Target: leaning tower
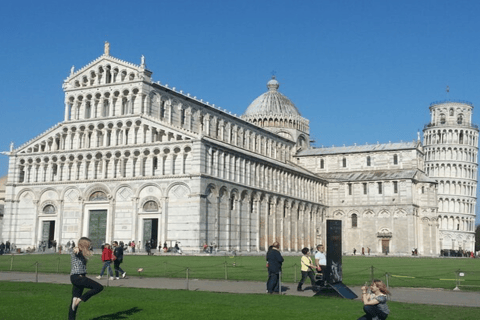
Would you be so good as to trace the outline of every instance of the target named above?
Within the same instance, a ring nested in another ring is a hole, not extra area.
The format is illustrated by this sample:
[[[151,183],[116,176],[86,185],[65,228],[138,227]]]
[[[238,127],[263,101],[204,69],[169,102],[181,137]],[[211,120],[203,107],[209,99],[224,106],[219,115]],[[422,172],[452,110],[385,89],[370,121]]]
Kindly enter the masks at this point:
[[[475,241],[475,210],[476,204],[478,137],[479,131],[478,126],[472,123],[472,116],[473,106],[470,102],[458,101],[443,101],[430,104],[431,122],[424,127],[425,173],[438,182],[438,218],[440,249],[447,250],[457,250],[474,251]]]

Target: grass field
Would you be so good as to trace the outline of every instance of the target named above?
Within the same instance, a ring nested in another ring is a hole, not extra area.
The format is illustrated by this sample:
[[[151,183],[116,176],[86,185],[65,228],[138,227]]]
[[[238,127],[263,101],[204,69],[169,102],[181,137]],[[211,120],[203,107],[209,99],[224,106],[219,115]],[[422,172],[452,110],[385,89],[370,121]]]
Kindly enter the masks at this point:
[[[210,319],[308,319],[312,318],[331,319],[356,319],[362,315],[362,302],[330,297],[309,297],[231,294],[177,290],[165,290],[107,287],[104,291],[87,302],[80,304],[77,314],[77,320],[90,319],[95,320],[126,319],[130,320],[139,319],[143,320],[154,319]],[[26,319],[47,320],[66,319],[71,297],[71,286],[67,285],[36,283],[0,282],[1,296],[0,320],[19,320]],[[478,319],[480,308],[454,307],[407,304],[395,302],[389,302],[390,313],[389,320],[442,319],[456,320]]]
[[[456,271],[461,270],[465,276],[461,278],[462,290],[480,290],[480,259],[458,258],[415,258],[348,256],[343,258],[343,282],[349,286],[359,286],[372,277],[372,266],[374,277],[385,281],[387,272],[390,287],[417,287],[453,289],[456,285]],[[122,267],[128,274],[135,274],[138,268],[144,268],[143,277],[162,277],[185,278],[188,272],[190,278],[265,281],[266,275],[265,260],[263,256],[162,256],[126,255]],[[70,256],[54,254],[33,254],[29,255],[6,255],[0,256],[0,272],[9,270],[31,272],[55,273],[70,273]],[[286,256],[283,268],[283,282],[296,282],[300,279],[299,257]],[[95,274],[100,272],[102,265],[99,255],[95,255],[89,260],[88,269],[90,274]]]

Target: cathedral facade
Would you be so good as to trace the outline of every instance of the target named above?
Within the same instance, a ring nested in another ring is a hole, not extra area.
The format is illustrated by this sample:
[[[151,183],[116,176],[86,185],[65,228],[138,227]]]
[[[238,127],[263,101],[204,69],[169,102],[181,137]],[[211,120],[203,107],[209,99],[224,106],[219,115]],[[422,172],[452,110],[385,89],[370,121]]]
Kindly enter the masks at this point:
[[[272,242],[278,241],[283,251],[296,251],[325,242],[326,219],[343,220],[343,251],[369,247],[373,254],[385,253],[407,255],[415,247],[421,255],[438,255],[442,248],[473,250],[478,139],[478,128],[470,124],[472,105],[465,105],[462,143],[457,137],[455,149],[467,154],[465,160],[455,160],[458,175],[445,190],[446,181],[435,168],[448,165],[446,159],[433,157],[431,152],[443,142],[434,139],[433,127],[446,125],[435,121],[425,131],[426,154],[421,141],[345,147],[317,148],[310,146],[309,122],[289,99],[279,92],[279,84],[274,78],[267,83],[268,91],[255,99],[242,116],[237,116],[190,95],[153,81],[143,56],[139,65],[114,58],[106,44],[104,54],[79,70],[72,69],[63,86],[65,94],[64,120],[21,146],[10,151],[1,239],[15,243],[18,248],[36,247],[39,242],[56,240],[60,245],[87,235],[98,248],[103,242],[135,240],[141,247],[148,241],[171,246],[178,242],[186,252],[198,252],[205,243],[226,251],[264,252]],[[458,129],[450,120],[448,129],[453,132]],[[466,193],[449,194],[458,188]],[[447,241],[446,237],[459,239],[463,241]],[[462,176],[468,166],[469,176]],[[460,113],[455,109],[453,118]]]

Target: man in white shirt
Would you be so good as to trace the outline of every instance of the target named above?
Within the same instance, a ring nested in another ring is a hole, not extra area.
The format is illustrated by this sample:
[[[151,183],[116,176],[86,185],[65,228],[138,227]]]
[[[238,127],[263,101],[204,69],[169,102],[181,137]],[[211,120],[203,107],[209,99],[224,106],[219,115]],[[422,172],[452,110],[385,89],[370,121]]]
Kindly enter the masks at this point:
[[[321,271],[323,275],[323,280],[326,281],[328,273],[327,268],[327,263],[326,256],[324,252],[324,248],[322,244],[317,246],[317,251],[315,254],[315,262],[317,267],[317,271],[319,272]]]

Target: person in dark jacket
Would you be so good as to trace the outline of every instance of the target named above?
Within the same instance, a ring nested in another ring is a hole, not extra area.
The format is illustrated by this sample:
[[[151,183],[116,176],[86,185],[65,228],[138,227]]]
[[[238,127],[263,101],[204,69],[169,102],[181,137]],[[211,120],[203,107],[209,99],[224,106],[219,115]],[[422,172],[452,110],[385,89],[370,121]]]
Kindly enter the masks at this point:
[[[113,246],[114,244],[114,257],[115,255],[114,266],[115,274],[117,281],[119,278],[119,273],[121,274],[122,278],[125,278],[126,274],[121,268],[120,265],[123,261],[123,246],[119,246],[117,241],[114,241]]]
[[[267,283],[267,290],[269,294],[273,294],[274,292],[278,292],[279,282],[279,278],[281,270],[282,264],[284,260],[279,250],[279,242],[274,242],[271,247],[271,250],[268,251],[266,259],[268,264],[268,273],[269,275]]]

